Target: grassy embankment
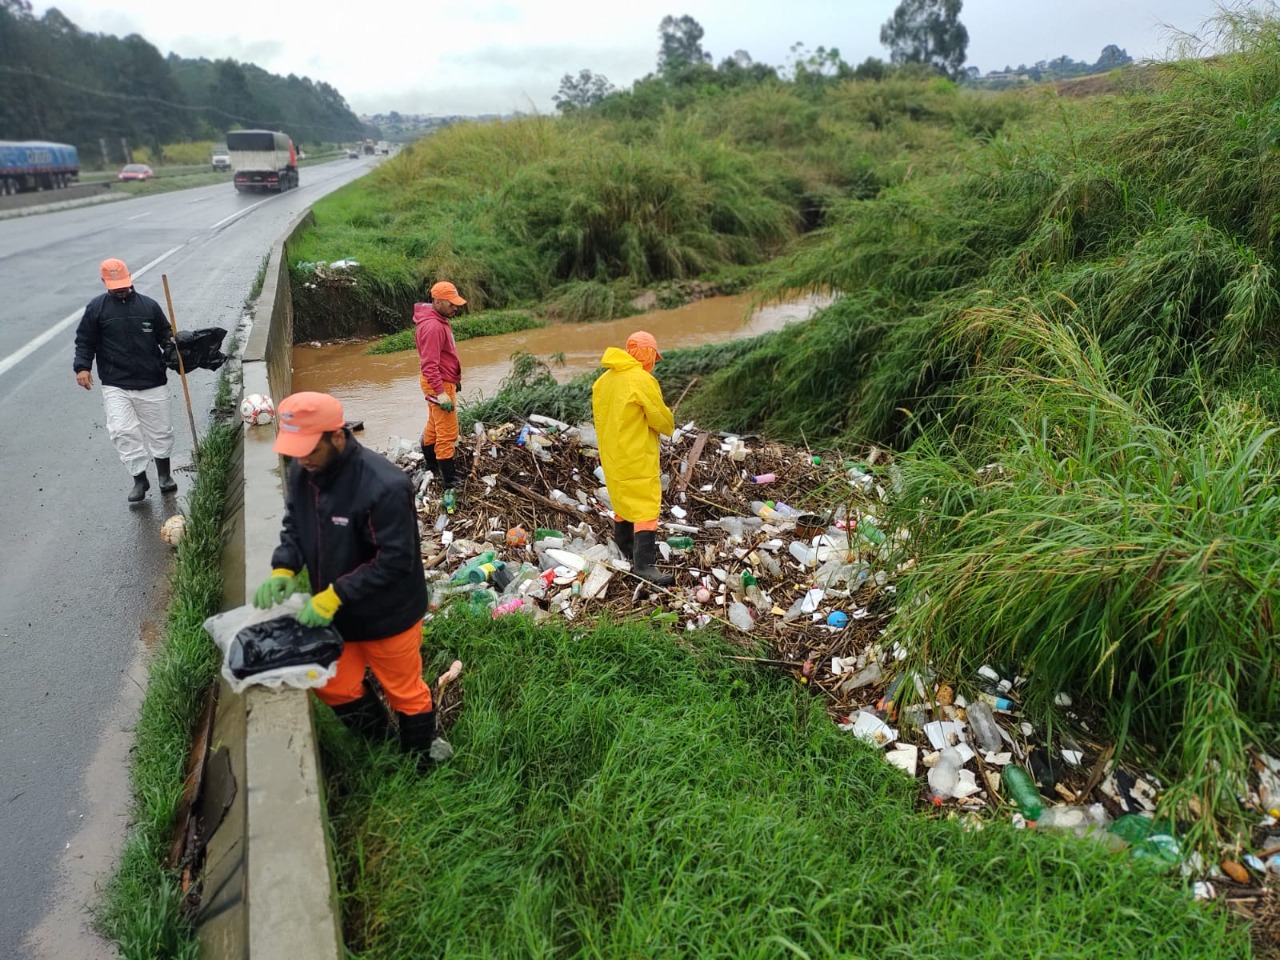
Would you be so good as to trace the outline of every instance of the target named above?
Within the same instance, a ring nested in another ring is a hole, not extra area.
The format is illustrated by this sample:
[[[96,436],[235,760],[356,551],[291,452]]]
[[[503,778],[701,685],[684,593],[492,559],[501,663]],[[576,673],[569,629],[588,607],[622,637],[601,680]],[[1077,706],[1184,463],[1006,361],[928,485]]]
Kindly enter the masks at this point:
[[[220,378],[214,404],[214,421],[199,443],[199,465],[187,498],[185,535],[177,547],[170,606],[164,640],[151,661],[131,755],[131,828],[117,868],[94,911],[99,931],[117,945],[121,960],[194,960],[200,955],[176,872],[165,868],[184,785],[192,734],[218,670],[219,654],[203,629],[203,621],[222,607],[221,555],[225,541],[224,521],[240,436],[227,372]]]
[[[363,264],[359,285],[304,287],[307,276],[293,269],[299,341],[350,335],[357,327],[393,332],[408,326],[412,306],[438,277],[456,281],[474,309],[532,309],[554,320],[591,320],[627,315],[638,292],[656,288],[660,294],[695,278],[714,289],[741,289],[763,263],[781,253],[843,196],[868,196],[934,166],[1028,110],[1025,97],[968,97],[946,83],[897,80],[835,89],[808,96],[783,84],[710,98],[680,112],[656,108],[634,119],[529,117],[503,124],[453,126],[402,151],[370,175],[316,204],[316,225],[290,250],[293,263],[353,258]]]
[[[332,822],[336,833],[347,947],[364,960],[440,957],[937,957],[1235,958],[1249,953],[1244,930],[1133,859],[1051,832],[967,829],[957,820],[918,814],[915,783],[831,723],[820,701],[788,679],[725,658],[741,650],[701,631],[692,643],[678,641],[658,624],[533,624],[521,617],[479,620],[458,611],[431,624],[429,647],[439,666],[458,654],[464,661],[465,710],[449,735],[457,755],[425,778],[392,749],[366,750],[325,711],[321,724]]]

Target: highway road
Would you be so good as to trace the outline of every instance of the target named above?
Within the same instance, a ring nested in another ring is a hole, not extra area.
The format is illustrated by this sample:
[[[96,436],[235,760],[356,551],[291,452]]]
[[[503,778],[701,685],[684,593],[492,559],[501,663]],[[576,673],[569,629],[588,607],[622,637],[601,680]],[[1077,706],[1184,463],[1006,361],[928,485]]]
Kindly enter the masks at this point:
[[[107,436],[98,382],[89,393],[76,385],[72,370],[74,331],[86,303],[103,290],[97,266],[107,256],[127,261],[139,290],[165,304],[160,275],[167,274],[180,330],[212,326],[235,329],[262,258],[290,221],[321,196],[369,171],[371,158],[303,168],[301,188],[279,195],[238,194],[227,184],[0,221],[0,287],[11,302],[0,328],[0,663],[8,679],[0,687],[0,958],[75,960],[113,955],[89,930],[85,907],[111,867],[127,824],[126,755],[145,677],[146,650],[162,632],[172,552],[157,536],[162,520],[176,512],[191,481],[191,439],[178,378],[170,378],[177,445],[172,460],[180,487],[177,497],[161,498],[154,479],[145,503],[130,507],[125,499],[131,483]],[[203,430],[218,374],[200,370],[189,375],[198,426]]]

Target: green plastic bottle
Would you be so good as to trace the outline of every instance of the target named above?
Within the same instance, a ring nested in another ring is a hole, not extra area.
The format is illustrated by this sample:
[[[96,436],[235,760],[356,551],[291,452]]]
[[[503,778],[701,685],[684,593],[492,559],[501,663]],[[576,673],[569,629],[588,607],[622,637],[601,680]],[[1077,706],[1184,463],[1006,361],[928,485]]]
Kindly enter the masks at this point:
[[[471,582],[471,572],[476,569],[495,560],[496,556],[495,551],[486,551],[467,563],[454,574],[451,579],[452,583]]]
[[[666,542],[672,549],[681,550],[685,550],[690,549],[694,546],[694,542],[692,538],[687,536],[675,536],[667,538]]]
[[[447,514],[451,515],[455,512],[456,506],[456,496],[453,489],[448,489],[443,492],[442,503]]]
[[[1002,774],[1002,784],[1008,796],[1028,821],[1033,822],[1039,819],[1043,812],[1044,806],[1038,790],[1028,772],[1016,764],[1010,763],[1004,767]]]
[[[560,539],[564,539],[564,534],[558,530],[550,528],[536,528],[534,535],[534,540],[539,541],[550,538]]]

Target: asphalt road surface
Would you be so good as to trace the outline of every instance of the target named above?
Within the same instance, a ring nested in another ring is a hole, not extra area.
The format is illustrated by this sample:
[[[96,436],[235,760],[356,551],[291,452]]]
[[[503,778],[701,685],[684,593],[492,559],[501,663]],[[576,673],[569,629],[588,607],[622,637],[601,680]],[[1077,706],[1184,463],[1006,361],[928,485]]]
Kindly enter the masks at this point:
[[[179,330],[213,326],[235,329],[262,258],[293,218],[324,194],[369,171],[371,162],[362,158],[303,168],[301,188],[281,194],[238,194],[227,184],[1,221],[0,226],[0,289],[10,304],[0,324],[0,662],[7,678],[0,688],[0,958],[71,960],[112,954],[88,932],[86,907],[114,861],[126,823],[127,777],[123,769],[145,672],[145,651],[162,631],[172,551],[158,539],[162,521],[178,511],[191,482],[191,438],[179,379],[170,377],[176,445],[172,461],[180,487],[177,497],[160,498],[155,478],[145,503],[130,507],[125,498],[132,483],[108,439],[96,369],[91,392],[76,386],[72,368],[75,329],[86,303],[103,291],[97,266],[104,257],[121,257],[132,270],[136,288],[165,306],[161,275],[168,275]],[[218,374],[199,370],[188,375],[198,428],[204,430]]]

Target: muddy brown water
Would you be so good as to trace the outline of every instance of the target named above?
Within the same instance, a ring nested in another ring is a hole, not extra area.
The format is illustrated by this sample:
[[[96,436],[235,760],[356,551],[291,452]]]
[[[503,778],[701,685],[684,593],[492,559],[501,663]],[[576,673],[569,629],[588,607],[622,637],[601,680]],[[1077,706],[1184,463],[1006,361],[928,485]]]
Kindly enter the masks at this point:
[[[608,322],[588,324],[560,324],[517,333],[470,339],[457,344],[463,371],[463,403],[494,394],[510,371],[510,356],[525,351],[545,360],[560,353],[565,361],[551,363],[552,372],[561,383],[581,373],[598,369],[601,355],[608,346],[624,347],[628,334],[641,329],[653,333],[661,350],[723,342],[759,335],[805,319],[831,302],[831,298],[817,294],[753,309],[750,295],[709,298],[671,310],[664,310]],[[364,420],[363,443],[385,450],[390,436],[417,438],[425,424],[426,406],[420,390],[417,354],[413,351],[368,356],[368,342],[316,346],[298,345],[293,349],[293,390],[330,392],[342,400],[349,420]]]

